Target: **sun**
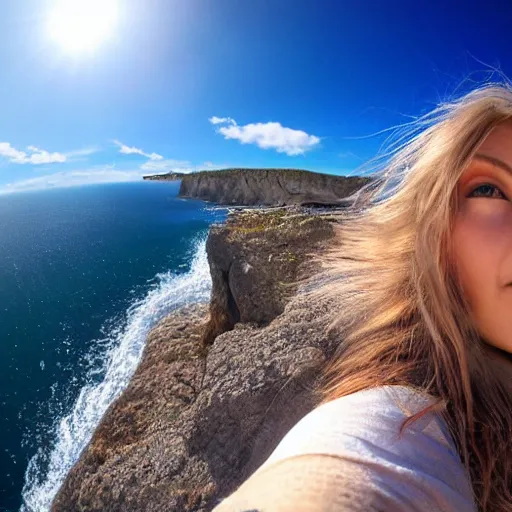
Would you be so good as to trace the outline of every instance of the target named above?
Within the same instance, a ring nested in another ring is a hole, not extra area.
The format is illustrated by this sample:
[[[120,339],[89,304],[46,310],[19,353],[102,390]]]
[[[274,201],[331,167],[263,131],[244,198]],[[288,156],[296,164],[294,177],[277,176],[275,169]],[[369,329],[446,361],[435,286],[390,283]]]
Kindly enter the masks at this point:
[[[55,0],[48,19],[48,31],[52,39],[60,45],[65,52],[75,54],[94,51],[100,47],[104,41],[113,35],[118,19],[118,0]]]

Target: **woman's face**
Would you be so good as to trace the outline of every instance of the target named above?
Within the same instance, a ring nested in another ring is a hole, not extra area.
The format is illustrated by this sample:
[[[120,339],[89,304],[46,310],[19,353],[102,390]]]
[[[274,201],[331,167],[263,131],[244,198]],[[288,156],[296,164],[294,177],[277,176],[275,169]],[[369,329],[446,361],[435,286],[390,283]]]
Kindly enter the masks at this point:
[[[462,284],[464,294],[470,305],[472,315],[479,333],[489,344],[512,354],[512,121],[508,121],[497,126],[483,142],[474,158],[459,180],[458,189],[459,208],[455,218],[453,248],[456,269]]]

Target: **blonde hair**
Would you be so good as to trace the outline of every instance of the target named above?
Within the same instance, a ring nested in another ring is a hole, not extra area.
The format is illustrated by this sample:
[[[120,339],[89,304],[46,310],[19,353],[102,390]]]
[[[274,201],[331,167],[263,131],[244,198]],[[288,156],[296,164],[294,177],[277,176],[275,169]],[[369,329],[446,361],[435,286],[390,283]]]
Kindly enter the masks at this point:
[[[480,144],[496,125],[512,117],[512,87],[507,83],[485,85],[454,101],[442,105],[410,126],[412,130],[398,140],[372,182],[354,197],[355,201],[338,230],[338,244],[324,259],[328,281],[313,293],[335,299],[338,306],[332,310],[332,319],[342,341],[324,373],[323,400],[327,401],[371,387],[386,385],[408,385],[437,398],[435,407],[446,419],[462,460],[469,472],[476,501],[481,511],[512,511],[512,390],[504,375],[512,370],[499,371],[493,351],[484,344],[471,320],[470,311],[450,261],[452,223],[457,209],[456,188],[459,178]]]

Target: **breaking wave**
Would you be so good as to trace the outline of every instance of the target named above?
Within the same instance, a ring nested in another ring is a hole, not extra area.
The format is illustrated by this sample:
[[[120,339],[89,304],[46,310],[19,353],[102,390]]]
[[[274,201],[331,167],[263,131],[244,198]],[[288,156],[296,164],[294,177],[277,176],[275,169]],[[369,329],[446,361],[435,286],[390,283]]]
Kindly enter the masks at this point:
[[[81,390],[70,412],[56,421],[54,429],[53,446],[41,447],[29,462],[25,475],[20,512],[49,512],[53,500],[70,469],[78,459],[82,451],[90,441],[96,427],[109,406],[126,387],[140,360],[148,333],[156,323],[173,310],[190,303],[209,301],[211,282],[204,239],[197,243],[189,272],[179,275],[170,272],[157,275],[155,283],[145,297],[133,303],[128,309],[122,320],[108,330],[104,340],[96,340],[107,348],[89,373],[87,383]],[[98,382],[98,374],[104,376]]]

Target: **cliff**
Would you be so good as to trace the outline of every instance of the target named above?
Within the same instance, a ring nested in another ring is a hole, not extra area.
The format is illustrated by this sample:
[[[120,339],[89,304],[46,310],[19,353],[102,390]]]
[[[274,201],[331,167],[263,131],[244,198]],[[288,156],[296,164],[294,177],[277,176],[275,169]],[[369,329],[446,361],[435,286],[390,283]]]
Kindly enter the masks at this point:
[[[182,179],[179,193],[180,197],[199,199],[225,205],[260,205],[273,206],[296,205],[343,205],[343,199],[369,182],[369,178],[363,177],[350,177],[322,174],[303,170],[285,169],[228,169],[220,171],[203,171],[180,176],[175,173],[165,175],[144,177],[144,179],[161,180],[175,180]]]
[[[188,174],[177,172],[170,172],[170,173],[155,175],[151,175],[143,176],[143,180],[164,181],[177,181],[183,179]]]
[[[307,213],[298,209],[234,212],[225,225],[211,227],[207,248],[213,284],[210,306],[189,306],[168,316],[149,335],[141,363],[125,392],[108,410],[89,445],[71,471],[53,503],[52,512],[77,511],[202,511],[209,511],[223,497],[230,493],[263,462],[290,428],[314,406],[317,400],[314,390],[319,370],[332,351],[333,341],[327,336],[324,314],[330,306],[326,304],[311,305],[301,293],[297,281],[319,271],[311,256],[324,250],[332,243],[335,224],[340,221],[338,216]]]

